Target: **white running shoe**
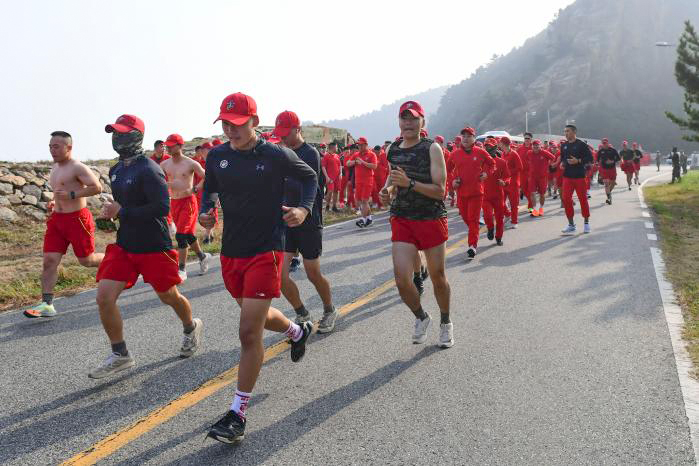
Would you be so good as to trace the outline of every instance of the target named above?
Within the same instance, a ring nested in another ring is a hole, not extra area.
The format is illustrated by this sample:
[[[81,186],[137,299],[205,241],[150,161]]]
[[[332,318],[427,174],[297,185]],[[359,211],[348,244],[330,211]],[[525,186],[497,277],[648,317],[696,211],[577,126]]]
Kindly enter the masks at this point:
[[[585,234],[589,234],[591,232],[591,228],[589,224],[590,223],[585,223],[583,233]]]
[[[111,353],[101,365],[91,371],[88,375],[89,378],[96,379],[100,379],[117,373],[123,370],[131,368],[135,365],[135,360],[130,355],[122,356],[117,353]]]
[[[180,278],[183,282],[187,280],[187,274],[186,269],[184,270],[178,270],[178,274]]]
[[[511,225],[507,228],[510,229],[518,229],[518,224],[509,224]]]
[[[200,268],[200,275],[201,275],[205,274],[208,270],[212,259],[212,255],[209,253],[205,253],[205,257],[201,260],[199,264]]]
[[[200,318],[194,318],[193,321],[195,327],[190,334],[185,333],[183,337],[182,345],[180,351],[180,356],[184,358],[192,356],[201,346],[201,335],[203,328],[203,324]]]
[[[176,227],[174,223],[174,222],[169,224],[169,231],[171,235],[176,235]]]
[[[475,247],[472,246],[468,248],[467,253],[467,259],[471,260],[475,258],[477,252]]]
[[[415,320],[413,339],[413,344],[420,344],[424,343],[427,337],[427,332],[430,326],[431,322],[431,318],[428,314],[424,320],[417,318]]]
[[[574,225],[570,225],[570,223],[567,227],[562,230],[562,234],[568,236],[574,235],[576,232],[576,226]]]
[[[30,318],[49,317],[55,317],[57,313],[56,312],[53,304],[48,304],[45,302],[43,302],[38,305],[30,309],[24,310],[24,316]]]
[[[454,343],[453,332],[453,323],[446,324],[440,324],[440,328],[439,347],[442,348],[448,348],[452,347]]]

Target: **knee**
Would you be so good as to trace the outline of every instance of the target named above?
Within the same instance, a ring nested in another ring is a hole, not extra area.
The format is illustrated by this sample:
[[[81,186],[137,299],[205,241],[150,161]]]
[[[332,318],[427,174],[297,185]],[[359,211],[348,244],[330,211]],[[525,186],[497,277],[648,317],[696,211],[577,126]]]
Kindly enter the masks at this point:
[[[242,321],[239,330],[239,337],[242,347],[251,347],[259,343],[260,343],[261,337],[258,331],[254,327],[250,325],[245,325]]]
[[[171,307],[179,303],[179,301],[184,297],[179,293],[178,288],[174,287],[169,291],[162,293],[158,293],[158,296],[161,302]]]
[[[312,267],[314,268],[305,268],[305,271],[308,279],[314,284],[320,282],[323,278],[322,274],[318,268]]]
[[[430,277],[434,288],[445,289],[449,287],[449,284],[444,270],[439,270],[430,273]]]
[[[406,291],[415,286],[412,280],[412,276],[405,274],[401,274],[399,275],[395,275],[395,281],[397,287],[401,293]]]
[[[57,268],[60,262],[60,257],[45,255],[43,258],[43,269],[46,270],[52,270]]]
[[[190,245],[196,241],[196,236],[192,234],[187,234],[177,233],[175,235],[179,250],[180,249],[186,249]]]
[[[103,290],[98,289],[96,298],[96,302],[99,308],[109,307],[115,304],[117,299],[117,295],[111,292]]]
[[[89,267],[93,265],[93,261],[92,256],[88,256],[86,257],[78,257],[77,259],[80,265],[84,267]]]

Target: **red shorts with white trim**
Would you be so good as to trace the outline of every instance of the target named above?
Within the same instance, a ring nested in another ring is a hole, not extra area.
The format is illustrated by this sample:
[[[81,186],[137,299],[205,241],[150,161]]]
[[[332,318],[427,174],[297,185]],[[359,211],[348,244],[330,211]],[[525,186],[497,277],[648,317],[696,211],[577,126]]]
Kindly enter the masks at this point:
[[[233,297],[237,299],[247,298],[254,299],[266,299],[279,298],[281,294],[281,274],[283,258],[283,251],[269,251],[252,257],[240,258],[233,258],[220,255],[222,275],[226,288]]]
[[[442,244],[448,240],[448,222],[446,217],[428,220],[411,220],[396,216],[392,216],[390,219],[392,233],[391,242],[400,242],[409,243],[415,245],[418,250],[427,250]]]
[[[86,207],[74,212],[66,213],[53,212],[47,221],[47,227],[44,238],[43,248],[43,252],[48,253],[52,252],[66,254],[68,246],[71,244],[76,257],[81,258],[91,255],[95,250],[94,234],[95,228],[95,224],[91,213]]]
[[[626,161],[622,162],[621,167],[622,171],[627,174],[632,174],[635,172],[634,165],[633,161]]]
[[[171,212],[176,228],[176,232],[182,234],[195,234],[196,224],[198,214],[196,197],[192,195],[188,197],[179,199],[171,199]]]
[[[371,183],[366,183],[356,184],[355,189],[355,200],[360,201],[368,201],[371,197],[372,192],[373,188],[373,183],[369,182]]]
[[[617,172],[616,167],[608,168],[600,167],[599,170],[600,175],[603,180],[608,180],[615,181],[617,177]]]
[[[546,174],[540,175],[530,176],[528,187],[530,192],[536,192],[540,195],[545,195],[548,187],[548,178]]]
[[[149,283],[156,292],[164,292],[181,282],[178,272],[178,252],[174,250],[151,253],[130,253],[116,244],[109,244],[106,249],[105,256],[98,269],[96,280],[98,282],[103,279],[113,280],[126,283],[126,289],[131,288],[138,279],[139,275],[143,276],[144,282]]]

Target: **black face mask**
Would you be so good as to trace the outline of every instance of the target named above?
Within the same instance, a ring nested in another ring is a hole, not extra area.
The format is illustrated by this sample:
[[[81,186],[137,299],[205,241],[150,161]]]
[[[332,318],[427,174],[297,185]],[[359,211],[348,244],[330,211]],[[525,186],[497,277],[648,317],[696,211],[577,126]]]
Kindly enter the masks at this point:
[[[143,133],[137,130],[133,130],[127,133],[112,132],[112,145],[114,150],[118,153],[121,160],[145,154],[142,148],[143,138]]]

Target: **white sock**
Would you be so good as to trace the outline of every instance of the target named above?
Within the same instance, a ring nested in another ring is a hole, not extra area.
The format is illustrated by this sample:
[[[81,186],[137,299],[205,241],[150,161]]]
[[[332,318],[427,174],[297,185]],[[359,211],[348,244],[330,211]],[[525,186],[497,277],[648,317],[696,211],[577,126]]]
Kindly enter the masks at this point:
[[[300,325],[290,321],[290,323],[289,327],[285,333],[285,334],[295,342],[299,341],[302,337],[303,335],[303,331]]]
[[[245,418],[245,413],[248,406],[249,401],[251,397],[251,393],[243,392],[237,389],[232,403],[230,409],[235,412],[243,418]]]
[[[368,219],[373,221],[372,215],[371,214],[367,217]]]

